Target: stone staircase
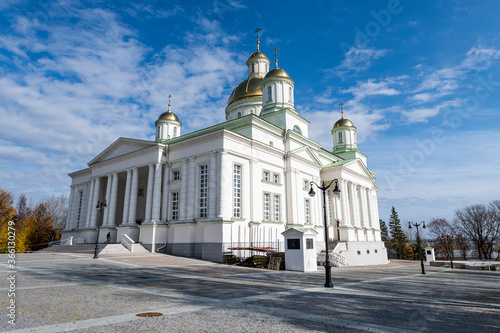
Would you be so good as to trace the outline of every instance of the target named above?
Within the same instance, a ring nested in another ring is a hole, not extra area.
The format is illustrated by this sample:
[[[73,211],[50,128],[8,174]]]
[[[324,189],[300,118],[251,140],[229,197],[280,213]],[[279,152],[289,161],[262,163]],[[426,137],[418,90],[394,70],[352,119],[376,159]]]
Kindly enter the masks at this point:
[[[122,244],[107,244],[105,248],[101,250],[100,254],[120,254],[141,253],[150,253],[145,247],[138,243],[136,243],[131,245],[131,250],[130,250]]]

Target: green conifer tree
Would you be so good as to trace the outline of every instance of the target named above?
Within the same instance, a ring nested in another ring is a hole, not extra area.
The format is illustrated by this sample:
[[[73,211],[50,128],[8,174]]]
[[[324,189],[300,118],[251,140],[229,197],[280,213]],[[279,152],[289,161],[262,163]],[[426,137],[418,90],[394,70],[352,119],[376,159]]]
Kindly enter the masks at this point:
[[[398,259],[406,259],[406,247],[407,239],[402,229],[400,219],[393,205],[391,213],[389,220],[389,224],[391,237],[391,246],[396,252]]]

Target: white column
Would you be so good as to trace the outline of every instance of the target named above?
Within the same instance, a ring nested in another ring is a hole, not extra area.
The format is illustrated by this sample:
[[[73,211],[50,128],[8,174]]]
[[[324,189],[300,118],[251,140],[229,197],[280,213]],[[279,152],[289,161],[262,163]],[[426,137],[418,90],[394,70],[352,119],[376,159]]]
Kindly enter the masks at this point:
[[[138,167],[134,167],[132,170],[132,180],[131,185],[130,202],[130,206],[128,220],[128,225],[132,225],[132,226],[136,225],[137,200],[138,198],[138,189],[139,171]]]
[[[92,211],[93,211],[92,207],[94,190],[95,182],[95,178],[92,178],[90,182],[90,187],[88,192],[87,207],[86,222],[85,227],[90,228],[91,224]]]
[[[114,227],[116,224],[115,218],[116,216],[117,196],[118,192],[118,174],[119,173],[115,172],[112,175],[112,183],[111,188],[110,201],[108,205],[109,214],[108,217],[108,225]]]
[[[186,216],[188,220],[192,220],[195,216],[196,198],[197,196],[194,189],[198,187],[195,184],[195,177],[196,179],[195,171],[195,157],[190,157],[189,160],[189,166],[188,164],[189,169],[187,187],[188,185],[187,192],[187,205]]]
[[[377,193],[376,191],[373,191],[373,195],[374,217],[374,223],[373,227],[377,229],[380,229],[379,214],[378,206]]]
[[[351,182],[348,186],[350,187],[350,200],[352,215],[352,224],[355,226],[360,226],[359,214],[359,210],[357,196],[356,185],[352,183]]]
[[[208,216],[211,219],[216,217],[217,182],[216,151],[212,151],[210,156],[209,175],[209,186],[208,193],[209,197]]]
[[[315,198],[316,198],[315,202],[316,202],[315,206],[316,216],[316,225],[324,226],[323,202],[322,196],[322,192],[317,188],[315,188],[316,194]],[[321,179],[315,177],[312,179],[316,182],[315,183],[321,186],[322,184]]]
[[[98,218],[98,211],[96,208],[99,200],[100,186],[100,179],[98,176],[95,180],[94,191],[91,209],[91,228],[97,228]]]
[[[359,190],[359,194],[361,201],[361,226],[366,228],[369,227],[369,219],[367,203],[366,188],[360,186]]]
[[[130,203],[131,182],[132,170],[128,168],[127,172],[126,181],[124,202],[123,215],[123,220],[121,224],[121,225],[125,225],[128,224],[128,220]]]
[[[219,191],[220,195],[219,206],[219,213],[218,217],[225,219],[229,219],[232,215],[231,210],[232,205],[231,196],[231,190],[230,181],[232,177],[233,170],[228,157],[227,151],[223,150],[220,154],[219,175],[220,179],[219,184]]]
[[[76,194],[75,193],[75,187],[77,186],[71,185],[70,188],[70,193],[68,211],[67,218],[64,230],[69,230],[73,228],[74,222],[75,199]]]
[[[169,178],[170,168],[168,163],[164,163],[165,166],[163,178],[163,188],[161,208],[161,220],[166,221],[168,218],[168,209],[169,187]]]
[[[343,225],[348,226],[352,225],[349,207],[350,207],[349,200],[349,196],[347,180],[341,180],[341,195],[342,217],[342,221]]]
[[[156,222],[160,221],[160,216],[161,196],[161,192],[162,170],[162,164],[160,163],[156,163],[155,166],[155,171],[153,195],[152,214],[152,220]]]
[[[263,206],[262,199],[262,191],[261,187],[262,173],[261,168],[257,159],[254,158],[250,160],[250,172],[251,178],[251,200],[250,221],[262,221],[262,212]],[[287,211],[286,211],[288,204],[285,200],[286,196],[283,199],[284,206],[282,207],[283,221],[286,221]],[[252,238],[255,227],[251,227],[253,228],[252,233]]]
[[[154,171],[155,167],[154,163],[149,164],[148,180],[147,187],[147,192],[145,214],[145,218],[144,222],[146,222],[146,223],[151,221],[152,212],[152,208],[154,184]]]
[[[179,219],[180,221],[184,221],[186,220],[186,216],[187,188],[187,159],[184,159],[182,164],[181,173],[181,190],[179,194],[180,195],[179,210]]]
[[[110,203],[110,199],[112,182],[112,174],[109,174],[107,177],[107,181],[105,198],[107,206],[109,207]],[[108,225],[109,209],[105,209],[103,213],[103,226],[107,226]]]

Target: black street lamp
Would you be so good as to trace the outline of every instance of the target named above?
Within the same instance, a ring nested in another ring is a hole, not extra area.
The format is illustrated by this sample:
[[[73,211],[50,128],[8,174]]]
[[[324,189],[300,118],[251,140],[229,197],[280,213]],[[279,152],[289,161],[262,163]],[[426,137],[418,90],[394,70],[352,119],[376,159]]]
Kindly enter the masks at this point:
[[[454,236],[452,235],[446,235],[446,245],[448,249],[450,254],[450,258],[451,268],[452,270],[454,267],[453,263],[454,255]]]
[[[335,187],[333,191],[334,194],[337,195],[341,192],[338,186],[338,180],[334,179],[328,186],[325,186],[325,182],[323,181],[321,186],[312,181],[310,183],[310,189],[309,193],[308,193],[310,197],[314,197],[316,193],[314,191],[312,186],[313,184],[319,189],[323,192],[323,209],[324,217],[325,239],[325,246],[326,258],[325,267],[326,279],[324,287],[329,288],[333,288],[333,284],[331,278],[331,266],[328,247],[329,237],[328,232],[327,221],[326,198],[326,190],[331,186],[334,181],[335,183]]]
[[[99,216],[97,230],[96,242],[95,246],[95,250],[93,259],[98,259],[98,249],[99,251],[98,244],[100,228],[101,222],[102,224],[104,208],[107,208],[106,201],[105,199],[103,202],[98,201],[96,208],[97,209],[99,210]]]
[[[419,237],[419,241],[417,245],[417,250],[419,254],[421,263],[421,268],[422,270],[421,274],[426,274],[425,272],[423,260],[423,255],[421,249],[421,238]],[[418,229],[420,225],[424,225],[421,227],[424,229],[426,228],[425,223],[423,220],[422,222],[418,223],[408,222],[409,224],[409,229],[412,229],[412,225],[416,227],[417,229],[417,236],[419,236],[419,230]]]

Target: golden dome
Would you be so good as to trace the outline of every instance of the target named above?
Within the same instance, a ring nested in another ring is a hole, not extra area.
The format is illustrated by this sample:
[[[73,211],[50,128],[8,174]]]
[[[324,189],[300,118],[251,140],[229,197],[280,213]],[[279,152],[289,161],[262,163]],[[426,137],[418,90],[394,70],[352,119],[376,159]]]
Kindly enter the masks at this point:
[[[169,111],[162,113],[159,117],[157,121],[164,120],[168,120],[175,121],[179,122],[179,120],[177,116],[169,110]]]
[[[258,97],[262,98],[262,93],[261,84],[264,78],[260,77],[253,77],[243,81],[234,89],[229,98],[227,105],[229,105],[234,102],[243,98]],[[257,53],[259,52],[254,52]]]
[[[265,59],[269,64],[269,60],[268,58],[263,52],[257,51],[253,53],[252,53],[247,61],[247,66],[251,63],[254,58],[261,58]]]
[[[291,78],[288,73],[284,70],[280,68],[275,68],[267,73],[264,78],[279,77]]]
[[[342,118],[337,121],[334,125],[334,128],[341,127],[355,127],[352,122],[348,119],[346,119],[342,117]]]

